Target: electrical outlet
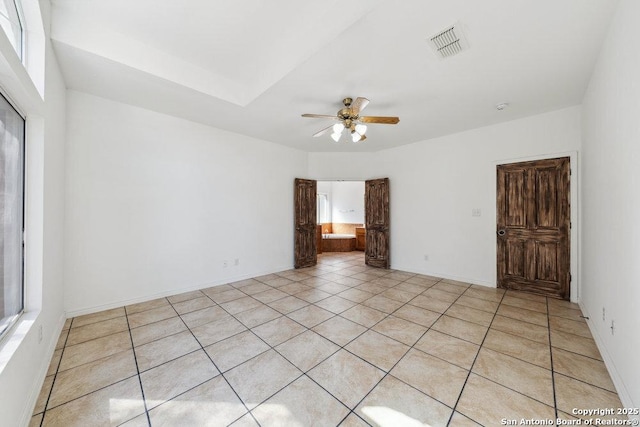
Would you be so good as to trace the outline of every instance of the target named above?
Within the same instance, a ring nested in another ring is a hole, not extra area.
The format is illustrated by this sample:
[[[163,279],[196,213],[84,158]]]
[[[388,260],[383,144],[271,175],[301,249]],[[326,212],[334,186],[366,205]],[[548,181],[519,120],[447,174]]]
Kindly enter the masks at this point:
[[[222,268],[227,268],[228,266],[228,261],[226,260],[224,260],[222,266],[224,267]]]
[[[481,215],[481,209],[479,208],[473,208],[472,211],[472,216],[475,217],[480,217]]]
[[[605,315],[605,309],[603,306],[602,311],[602,319],[604,322],[606,318]]]
[[[240,262],[239,258],[236,258],[234,261],[234,265],[237,266],[238,266]]]
[[[424,261],[428,261],[429,259],[429,255],[425,254],[424,257]]]
[[[39,325],[38,330],[38,343],[41,343],[43,339],[43,326],[41,325]]]

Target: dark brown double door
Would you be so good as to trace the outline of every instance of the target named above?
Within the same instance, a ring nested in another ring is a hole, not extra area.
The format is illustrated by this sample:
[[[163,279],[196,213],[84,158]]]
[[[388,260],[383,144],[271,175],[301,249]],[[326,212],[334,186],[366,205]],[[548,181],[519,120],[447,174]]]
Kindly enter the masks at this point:
[[[497,166],[497,265],[498,287],[529,292],[568,300],[570,295],[570,220],[569,189],[570,169],[569,158],[560,158],[501,165]]]
[[[365,255],[365,263],[373,267],[386,268],[390,267],[389,248],[389,178],[378,179],[365,181],[365,224],[366,232]],[[316,214],[316,200],[317,184],[315,180],[295,179],[294,188],[294,264],[295,268],[311,267],[317,263]]]

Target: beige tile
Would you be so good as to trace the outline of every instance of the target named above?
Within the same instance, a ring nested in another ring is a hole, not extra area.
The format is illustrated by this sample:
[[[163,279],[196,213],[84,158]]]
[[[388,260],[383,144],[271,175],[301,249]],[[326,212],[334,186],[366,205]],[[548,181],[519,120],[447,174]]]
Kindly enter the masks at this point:
[[[293,295],[304,291],[312,290],[313,288],[300,282],[292,282],[277,288],[283,292]]]
[[[404,281],[413,277],[417,274],[400,271],[395,271],[383,276],[386,278],[392,279],[400,281]]]
[[[206,352],[212,359],[220,371],[224,372],[266,351],[270,348],[267,344],[250,331],[246,331],[211,345],[205,348]]]
[[[384,286],[375,284],[370,282],[365,282],[353,288],[370,293],[374,295],[382,293],[386,291],[391,290],[390,289]]]
[[[362,325],[366,327],[371,327],[378,322],[387,316],[387,314],[377,310],[362,305],[358,305],[340,314],[343,317]]]
[[[453,416],[452,416],[448,426],[451,427],[482,427],[482,426],[469,418],[463,415],[458,412],[454,412]]]
[[[305,372],[317,365],[339,349],[339,347],[316,333],[311,331],[307,331],[281,344],[275,348],[278,352],[302,371]]]
[[[260,425],[258,424],[250,413],[248,413],[233,423],[228,426],[231,427],[260,427]]]
[[[593,338],[586,338],[576,335],[551,329],[551,345],[554,347],[569,351],[600,360],[603,360]]]
[[[549,330],[545,327],[498,315],[496,315],[491,325],[491,328],[532,340],[544,344],[549,344]]]
[[[435,284],[431,289],[436,290],[444,291],[452,294],[461,295],[469,288],[469,284],[463,284],[465,285],[459,284],[449,283],[446,281],[442,281]]]
[[[46,376],[53,375],[57,372],[61,358],[62,354],[62,349],[59,349],[54,351],[53,355],[48,368]]]
[[[384,376],[384,372],[359,358],[344,350],[340,350],[329,358],[307,373],[309,376],[349,408],[354,408],[362,399],[380,380]]]
[[[180,315],[184,314],[216,305],[211,299],[205,296],[195,298],[172,304],[174,308]]]
[[[548,325],[547,315],[539,312],[523,309],[506,305],[500,305],[497,311],[497,314],[506,317],[538,325],[540,326],[547,327]]]
[[[186,301],[203,297],[204,294],[199,290],[196,290],[178,294],[167,297],[167,299],[170,303],[174,305],[178,303]]]
[[[278,288],[290,284],[295,283],[295,282],[289,279],[282,277],[280,277],[276,276],[276,278],[265,280],[262,282],[270,286]]]
[[[42,422],[43,416],[45,414],[39,413],[41,414],[33,415],[30,419],[30,423],[29,421],[28,427],[40,427]]]
[[[458,304],[472,308],[484,311],[491,313],[495,313],[497,311],[499,304],[498,302],[490,301],[485,299],[470,297],[462,294],[456,302]]]
[[[63,330],[57,340],[55,348],[57,350],[64,348],[65,345],[70,331],[68,328],[67,330]]]
[[[571,414],[574,408],[619,408],[623,407],[617,394],[599,388],[560,374],[556,374],[554,378],[556,390],[557,407],[561,411]],[[586,418],[592,418],[591,416]]]
[[[263,292],[258,293],[251,295],[256,299],[266,304],[284,298],[289,295],[277,289],[270,289]]]
[[[554,371],[596,386],[603,388],[612,392],[616,392],[615,388],[604,362],[591,358],[557,348],[552,348]]]
[[[252,295],[266,291],[271,290],[273,290],[273,288],[260,282],[256,281],[253,281],[255,282],[240,288],[242,292],[246,293],[248,295]]]
[[[71,325],[73,319],[71,318],[67,318],[65,321],[65,322],[62,329],[63,331],[66,330],[70,329]]]
[[[303,373],[274,350],[270,350],[224,373],[226,378],[245,404],[252,409],[267,399],[290,383]]]
[[[281,317],[261,325],[252,329],[254,333],[264,340],[270,345],[275,346],[305,331],[307,329],[287,317]]]
[[[233,315],[255,308],[259,307],[263,305],[260,301],[248,296],[220,304],[220,306],[229,313]]]
[[[230,283],[231,286],[235,288],[242,289],[242,291],[246,293],[245,288],[255,284],[263,285],[262,283],[254,278],[250,278],[248,279],[247,279]]]
[[[441,314],[422,308],[407,304],[393,313],[394,316],[401,318],[426,327],[430,327],[441,315]]]
[[[214,306],[204,309],[195,311],[182,315],[181,317],[185,324],[190,328],[194,328],[201,325],[228,317],[228,313],[219,306]]]
[[[45,377],[45,378],[39,394],[32,414],[36,414],[44,412],[52,388],[54,377],[53,375]]]
[[[418,275],[406,280],[406,283],[419,285],[425,288],[433,286],[436,283],[440,280],[439,278],[431,277],[427,277]]]
[[[407,282],[403,282],[396,286],[392,289],[389,291],[400,291],[414,295],[414,296],[419,294],[426,290],[427,289],[423,286],[418,285]]]
[[[456,407],[457,411],[484,426],[500,426],[503,419],[517,421],[512,425],[517,425],[521,419],[555,419],[555,409],[537,401],[472,373],[464,388],[461,398]]]
[[[481,344],[488,328],[484,326],[458,319],[444,315],[439,318],[437,322],[433,324],[432,328],[440,332],[477,344]]]
[[[315,289],[309,289],[295,294],[296,297],[306,301],[312,303],[325,299],[333,295],[329,293]]]
[[[188,354],[179,358],[158,366],[148,371],[141,373],[140,375],[148,410],[153,408],[218,375],[218,371],[202,349]]]
[[[345,349],[353,353],[379,368],[385,371],[389,371],[404,355],[410,348],[406,345],[380,334],[372,330],[369,330],[348,344]]]
[[[282,314],[271,308],[266,305],[262,305],[255,308],[239,313],[235,315],[236,319],[238,320],[248,328],[252,328],[259,325],[267,322],[276,318],[280,317]]]
[[[313,305],[310,305],[290,313],[287,316],[293,320],[307,327],[307,328],[311,328],[334,316],[332,312],[320,308]]]
[[[188,426],[203,426],[216,425],[225,426],[243,416],[248,411],[226,382],[221,376],[217,376],[161,405],[149,411],[150,423],[155,427]]]
[[[529,299],[516,298],[508,294],[502,299],[502,304],[508,305],[514,307],[535,311],[542,313],[547,313],[547,308],[546,301],[544,302],[533,301]]]
[[[338,294],[341,297],[356,303],[360,303],[374,296],[372,293],[363,291],[358,289],[353,288]]]
[[[536,365],[546,369],[551,369],[550,354],[550,350],[549,346],[514,335],[491,329],[488,334],[483,345],[485,347]]]
[[[74,317],[70,328],[74,328],[87,325],[93,323],[99,322],[117,317],[124,316],[125,312],[124,307],[106,310],[95,313]]]
[[[581,310],[578,304],[569,301],[552,298],[548,298],[548,304],[551,310],[555,307],[561,308],[565,308],[577,310]]]
[[[314,288],[314,289],[332,282],[322,277],[310,277],[300,281],[299,283]]]
[[[486,287],[470,287],[465,291],[464,296],[486,300],[499,303],[502,299],[504,294],[505,293],[503,289],[499,289]]]
[[[77,367],[57,374],[48,405],[49,409],[130,377],[137,374],[134,356],[132,350],[127,350]]]
[[[392,370],[390,374],[397,378],[451,407],[454,406],[467,377],[468,371],[452,364],[418,350],[411,349],[405,356]]]
[[[549,307],[549,315],[556,316],[578,321],[583,321],[584,318],[580,309],[570,308],[565,306],[551,305]]]
[[[294,281],[298,281],[307,279],[314,276],[310,276],[310,275],[300,271],[301,270],[290,270],[288,271],[280,272],[279,271],[278,276],[284,277]]]
[[[349,289],[351,287],[344,285],[342,285],[334,282],[330,282],[318,287],[318,290],[332,294],[336,294],[344,291]]]
[[[228,302],[241,298],[248,296],[241,291],[236,289],[230,289],[222,292],[211,293],[205,292],[212,300],[218,304],[222,304]]]
[[[149,343],[135,348],[135,353],[140,373],[166,362],[177,358],[193,351],[200,349],[200,345],[193,336],[190,331],[184,331]]]
[[[177,316],[176,311],[170,306],[166,306],[132,314],[128,316],[128,319],[130,328],[134,328],[169,318]]]
[[[491,380],[550,406],[554,406],[554,398],[552,376],[551,371],[492,350],[483,348],[480,352],[473,367],[472,372]]]
[[[547,300],[546,296],[534,294],[526,292],[514,290],[506,290],[505,296],[512,298],[518,298],[537,302],[546,304]]]
[[[583,320],[578,321],[554,316],[549,316],[549,325],[552,330],[557,330],[563,332],[569,333],[583,337],[592,339],[592,336],[587,323]]]
[[[247,328],[234,318],[231,315],[226,317],[191,329],[195,337],[203,347],[217,342],[241,332],[245,331]]]
[[[406,303],[412,299],[419,294],[419,292],[405,291],[397,288],[399,287],[395,287],[385,291],[381,293],[381,296],[397,301],[404,303]],[[408,284],[407,286],[416,286]]]
[[[479,310],[466,306],[456,303],[455,303],[444,313],[448,316],[453,317],[464,320],[484,326],[489,326],[493,320],[494,314],[486,311]]]
[[[347,286],[354,287],[359,285],[363,283],[363,281],[352,277],[342,277],[342,278],[332,280],[336,283]]]
[[[472,365],[480,347],[477,345],[434,330],[429,330],[418,342],[414,347],[432,355],[468,370],[470,369]]]
[[[132,348],[131,339],[128,331],[106,336],[72,346],[67,345],[64,350],[59,369],[61,371],[67,370],[105,357]]]
[[[298,309],[310,304],[305,301],[300,299],[293,296],[287,296],[287,297],[274,301],[268,304],[269,306],[283,314],[287,314]]]
[[[419,295],[407,303],[427,310],[439,313],[443,313],[450,307],[451,303],[431,298],[424,295]]]
[[[356,305],[357,304],[353,302],[335,295],[326,299],[316,302],[315,305],[336,314],[338,314]]]
[[[436,289],[434,284],[434,286],[428,289],[421,294],[428,298],[437,300],[449,303],[452,303],[458,299],[460,295],[440,290],[442,289]]]
[[[109,386],[47,411],[44,418],[43,427],[48,426],[82,427],[104,425],[118,425],[139,415],[144,413],[145,409],[139,382],[135,376]]]
[[[364,421],[354,413],[352,411],[339,426],[340,427],[369,427],[370,425]]]
[[[372,329],[380,333],[396,340],[410,346],[414,344],[425,332],[427,328],[418,324],[393,316],[389,316],[374,326]]]
[[[461,281],[450,279],[443,278],[441,281],[442,282],[457,285],[465,287],[467,287],[471,286],[471,284],[463,281]]]
[[[252,411],[255,417],[261,425],[268,426],[333,426],[337,425],[349,412],[347,408],[306,376],[302,376]]]
[[[128,330],[128,325],[126,317],[117,317],[115,318],[99,322],[93,323],[70,330],[66,344],[68,346],[78,344],[97,338]]]
[[[204,294],[211,297],[212,295],[230,290],[234,290],[235,288],[229,284],[225,284],[223,285],[219,285],[211,287],[204,289],[201,290],[203,294]]]
[[[362,302],[362,304],[388,314],[391,313],[402,306],[404,303],[385,297],[381,295],[377,295]]]
[[[137,328],[131,330],[131,336],[133,340],[134,346],[139,346],[176,333],[182,332],[187,330],[187,328],[182,320],[178,317],[175,317],[153,323]]]
[[[339,316],[336,316],[314,327],[313,330],[328,339],[340,346],[344,346],[366,330],[363,326],[346,319]]]
[[[448,407],[391,376],[386,376],[356,408],[356,413],[372,425],[381,426],[430,426],[435,427],[439,426],[446,427],[452,410]]]

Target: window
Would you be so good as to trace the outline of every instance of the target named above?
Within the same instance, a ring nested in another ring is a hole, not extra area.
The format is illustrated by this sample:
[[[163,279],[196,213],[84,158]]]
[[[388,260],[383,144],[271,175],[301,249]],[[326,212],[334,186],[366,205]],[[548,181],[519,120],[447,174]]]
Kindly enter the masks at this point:
[[[17,0],[0,0],[0,25],[7,36],[18,56],[22,59],[22,55],[23,41],[22,42],[23,28],[20,17]]]
[[[317,193],[317,224],[330,223],[329,210],[329,206],[327,194]]]
[[[7,101],[4,97],[0,96],[0,319],[0,337],[22,312],[24,307],[23,291],[23,280],[24,182],[24,139],[25,121]]]

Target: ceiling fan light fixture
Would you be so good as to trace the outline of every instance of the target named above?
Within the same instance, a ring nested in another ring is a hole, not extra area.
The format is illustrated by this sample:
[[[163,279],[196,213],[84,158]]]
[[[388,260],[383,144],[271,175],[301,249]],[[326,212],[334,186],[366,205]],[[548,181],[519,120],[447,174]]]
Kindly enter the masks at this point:
[[[355,126],[355,131],[361,135],[363,135],[366,133],[367,127],[367,126],[363,124],[359,124]]]
[[[339,134],[343,131],[345,127],[344,124],[340,123],[337,123],[333,125],[333,129],[334,133]]]
[[[357,132],[355,130],[351,132],[352,140],[354,143],[362,140],[362,135]]]
[[[332,139],[336,142],[338,142],[339,141],[341,137],[341,133],[337,133],[335,132],[331,134]]]

